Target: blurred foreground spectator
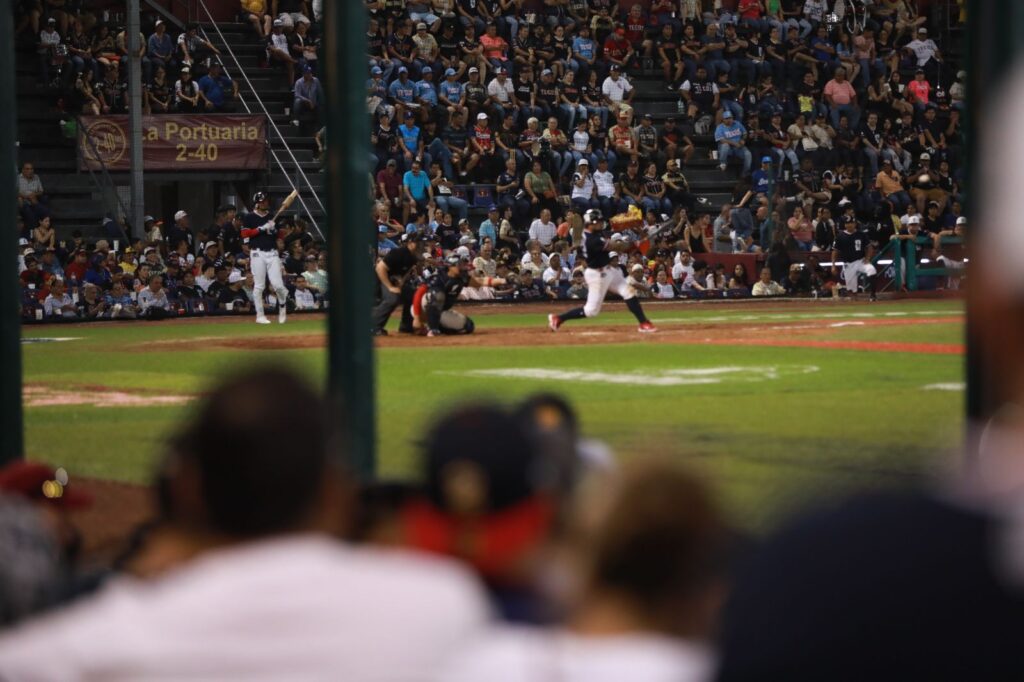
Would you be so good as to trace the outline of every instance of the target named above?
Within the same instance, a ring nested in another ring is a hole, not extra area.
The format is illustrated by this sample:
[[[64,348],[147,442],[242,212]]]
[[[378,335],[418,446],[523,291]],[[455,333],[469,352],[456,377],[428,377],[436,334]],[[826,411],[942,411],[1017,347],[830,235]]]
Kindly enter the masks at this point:
[[[578,561],[582,567],[581,584],[566,625],[556,630],[518,628],[492,632],[474,646],[445,679],[468,682],[472,680],[505,681],[559,680],[570,681],[618,680],[683,682],[710,679],[712,663],[709,641],[724,592],[719,574],[723,534],[721,520],[706,489],[690,476],[666,464],[647,463],[625,473],[600,495],[584,499],[587,509],[579,516],[592,521],[582,530]]]
[[[459,568],[443,560],[399,552],[349,548],[337,540],[350,516],[351,486],[336,451],[324,403],[294,375],[280,370],[260,370],[236,376],[215,389],[172,444],[158,481],[163,518],[126,564],[130,574],[111,581],[95,596],[0,637],[0,678],[5,680],[162,679],[276,679],[423,680],[484,624],[486,608],[476,584]]]

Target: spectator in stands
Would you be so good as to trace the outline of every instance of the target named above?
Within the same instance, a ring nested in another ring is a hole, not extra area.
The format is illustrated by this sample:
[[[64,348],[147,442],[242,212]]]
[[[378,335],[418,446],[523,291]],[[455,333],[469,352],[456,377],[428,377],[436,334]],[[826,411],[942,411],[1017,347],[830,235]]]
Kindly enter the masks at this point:
[[[138,292],[139,315],[149,319],[162,319],[170,309],[170,305],[166,291],[163,287],[163,278],[159,275],[154,275],[149,278],[147,285]]]
[[[734,120],[731,112],[726,108],[722,113],[722,121],[716,129],[714,137],[718,147],[718,158],[720,170],[724,171],[730,159],[737,156],[742,162],[741,176],[745,176],[749,174],[752,163],[752,156],[749,149],[747,149],[745,140],[746,130],[742,123]]]
[[[145,112],[149,114],[172,113],[176,102],[176,95],[167,79],[166,71],[163,66],[158,66],[151,81],[145,85]]]
[[[272,14],[276,16],[276,20],[281,21],[285,30],[290,33],[299,22],[304,22],[309,23],[309,5],[307,0],[272,0]]]
[[[771,268],[765,267],[761,269],[759,280],[753,285],[752,294],[755,297],[763,297],[780,296],[786,293],[784,288],[772,279]]]
[[[238,98],[238,85],[228,76],[224,72],[223,67],[219,61],[214,61],[209,68],[209,72],[198,81],[198,88],[204,103],[204,108],[208,111],[214,111],[218,113],[230,113],[236,110],[236,102]]]
[[[177,43],[178,56],[181,64],[193,67],[205,64],[208,60],[212,62],[212,57],[220,57],[220,52],[211,42],[199,35],[199,25],[191,21],[186,27],[185,31],[178,36]]]
[[[167,34],[165,21],[158,19],[155,24],[154,33],[150,35],[147,41],[147,56],[153,69],[161,65],[172,72],[177,68],[177,61],[175,57],[175,44],[171,37]]]
[[[74,320],[80,317],[79,311],[72,298],[66,291],[64,281],[59,279],[52,279],[49,286],[49,293],[43,301],[43,309],[45,317],[68,320]]]
[[[266,38],[271,32],[272,15],[268,10],[267,4],[269,0],[240,0],[240,17],[251,24],[261,38]]]
[[[846,78],[846,69],[841,67],[834,71],[834,78],[827,83],[823,92],[824,98],[829,107],[833,127],[839,127],[840,116],[848,116],[851,129],[857,129],[860,118],[860,113],[857,94],[850,82]]]
[[[56,66],[59,70],[58,59],[62,50],[66,53],[67,46],[63,45],[60,33],[57,31],[56,20],[51,16],[47,21],[44,28],[39,34],[39,40],[37,50],[39,65],[39,80],[36,86],[41,87],[49,85],[55,78],[57,72],[52,71]]]
[[[312,66],[306,64],[303,68],[303,75],[293,86],[294,99],[292,107],[292,126],[298,126],[304,113],[310,112],[314,118],[319,118],[324,104],[324,93],[319,79],[314,75]]]
[[[427,203],[433,201],[433,189],[428,176],[422,169],[422,162],[416,157],[411,164],[410,170],[405,173],[402,180],[405,209],[403,213],[403,223],[407,222],[409,213],[417,213],[422,214],[427,211]]]
[[[179,80],[175,84],[175,107],[178,112],[185,113],[199,113],[203,111],[202,95],[196,82],[192,79],[191,68],[186,66],[181,69]]]
[[[295,83],[295,69],[297,61],[290,53],[287,36],[284,31],[285,25],[281,18],[273,19],[271,34],[267,38],[267,58],[270,63],[280,63],[284,65],[286,71],[287,83]]]
[[[48,203],[44,193],[44,188],[41,180],[35,173],[33,163],[25,162],[18,176],[17,185],[19,211],[28,228],[33,229],[41,222],[43,218],[49,215]],[[46,241],[45,246],[54,246],[52,231]],[[42,243],[37,239],[37,244]]]

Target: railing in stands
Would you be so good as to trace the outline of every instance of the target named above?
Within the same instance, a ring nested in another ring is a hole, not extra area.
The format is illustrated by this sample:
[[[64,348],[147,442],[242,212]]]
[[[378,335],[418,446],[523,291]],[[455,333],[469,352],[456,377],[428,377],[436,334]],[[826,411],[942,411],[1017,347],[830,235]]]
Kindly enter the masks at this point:
[[[87,129],[83,127],[80,116],[76,116],[75,121],[78,130],[85,140],[94,158],[100,162],[100,175],[94,170],[91,164],[85,164],[95,187],[100,194],[108,216],[116,220],[120,218],[127,220],[132,215],[123,201],[101,155],[98,151],[92,138]],[[116,200],[116,206],[112,205],[109,198],[111,194]],[[130,226],[140,230],[143,226]],[[116,213],[119,206],[120,214]]]
[[[213,26],[236,68],[239,74],[247,84],[259,108],[266,117],[271,129],[280,141],[285,151],[296,169],[296,174],[311,194],[321,213],[326,213],[325,207],[319,196],[299,162],[296,158],[283,134],[273,119],[228,42],[224,36],[209,10],[205,2],[199,0],[199,5],[209,21]],[[319,227],[300,189],[292,179],[273,146],[269,146],[269,150],[274,162],[286,179],[292,190],[300,190],[298,200],[311,224],[322,239],[326,237]],[[240,95],[240,100],[248,113],[254,113],[245,98]],[[210,40],[205,29],[201,29],[205,39]]]

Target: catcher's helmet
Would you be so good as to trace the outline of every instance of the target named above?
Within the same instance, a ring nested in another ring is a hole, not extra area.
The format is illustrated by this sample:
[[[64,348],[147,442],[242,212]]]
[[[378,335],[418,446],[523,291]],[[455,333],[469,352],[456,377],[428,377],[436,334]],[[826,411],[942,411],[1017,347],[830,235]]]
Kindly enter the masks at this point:
[[[252,202],[254,206],[260,203],[260,202],[267,201],[268,197],[266,193],[262,191],[258,191],[253,195]]]
[[[590,209],[584,213],[584,219],[586,223],[593,223],[598,222],[604,219],[602,212],[598,209]]]

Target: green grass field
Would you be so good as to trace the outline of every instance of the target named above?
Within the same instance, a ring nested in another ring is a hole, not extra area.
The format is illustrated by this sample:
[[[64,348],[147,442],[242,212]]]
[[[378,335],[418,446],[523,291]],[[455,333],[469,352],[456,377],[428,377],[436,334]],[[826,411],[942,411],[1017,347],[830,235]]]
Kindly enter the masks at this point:
[[[513,400],[540,389],[563,393],[578,407],[586,435],[607,441],[622,457],[664,453],[706,468],[733,512],[748,524],[757,527],[794,503],[812,496],[828,498],[853,487],[909,483],[940,464],[943,451],[956,445],[963,426],[963,357],[957,354],[731,344],[727,338],[710,344],[649,342],[603,343],[599,335],[586,345],[549,345],[542,315],[512,310],[505,314],[476,317],[479,329],[534,327],[542,344],[446,347],[444,341],[423,340],[422,346],[383,348],[378,354],[379,456],[382,475],[414,475],[417,439],[434,413],[462,400]],[[283,327],[212,321],[154,324],[26,327],[24,338],[75,337],[68,342],[24,344],[25,380],[30,394],[26,414],[26,447],[30,456],[66,466],[73,474],[129,481],[146,481],[165,434],[187,413],[188,405],[98,406],[73,399],[116,390],[147,399],[197,394],[225,370],[262,361],[288,361],[316,381],[325,375],[325,349],[248,350],[217,347],[218,339],[323,333],[323,321],[298,318]],[[963,303],[930,301],[870,304],[821,302],[818,306],[732,310],[730,305],[650,306],[651,319],[675,335],[716,326],[721,336],[734,329],[791,324],[794,330],[766,331],[786,339],[858,343],[960,344],[963,336]],[[566,328],[560,334],[586,334],[588,327],[633,326],[628,313],[613,312]],[[39,405],[38,400],[59,395],[73,397],[61,405]],[[943,390],[925,390],[934,384],[954,384]]]

